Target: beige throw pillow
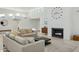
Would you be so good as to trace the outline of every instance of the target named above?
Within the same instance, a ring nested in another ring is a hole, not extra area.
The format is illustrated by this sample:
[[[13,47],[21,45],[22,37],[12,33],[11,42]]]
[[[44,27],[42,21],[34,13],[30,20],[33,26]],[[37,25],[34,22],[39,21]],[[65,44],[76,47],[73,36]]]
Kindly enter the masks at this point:
[[[9,34],[9,36],[11,39],[15,39],[15,35],[13,34]]]
[[[16,36],[20,33],[18,30],[12,30],[11,33],[12,34]]]

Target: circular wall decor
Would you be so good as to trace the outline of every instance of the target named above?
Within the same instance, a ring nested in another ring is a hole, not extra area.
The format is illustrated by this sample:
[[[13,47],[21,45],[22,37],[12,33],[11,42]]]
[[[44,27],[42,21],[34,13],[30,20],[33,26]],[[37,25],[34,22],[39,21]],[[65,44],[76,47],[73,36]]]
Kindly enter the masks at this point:
[[[2,26],[6,26],[8,23],[8,21],[6,20],[1,20],[0,23]]]
[[[60,7],[56,7],[52,9],[51,12],[51,17],[53,17],[53,19],[57,19],[55,20],[62,18],[63,16],[63,9]]]

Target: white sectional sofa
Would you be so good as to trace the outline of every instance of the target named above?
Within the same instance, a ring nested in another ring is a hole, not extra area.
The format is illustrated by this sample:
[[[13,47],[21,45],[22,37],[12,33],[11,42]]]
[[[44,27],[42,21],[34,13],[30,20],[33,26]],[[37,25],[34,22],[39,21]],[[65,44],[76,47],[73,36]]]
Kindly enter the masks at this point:
[[[0,36],[0,52],[4,51],[3,50],[3,38],[1,34]]]
[[[5,35],[4,38],[3,42],[4,42],[5,47],[11,52],[44,52],[45,48],[45,44],[44,40],[35,41],[35,42],[27,44],[24,45],[20,44],[14,40],[11,39]]]

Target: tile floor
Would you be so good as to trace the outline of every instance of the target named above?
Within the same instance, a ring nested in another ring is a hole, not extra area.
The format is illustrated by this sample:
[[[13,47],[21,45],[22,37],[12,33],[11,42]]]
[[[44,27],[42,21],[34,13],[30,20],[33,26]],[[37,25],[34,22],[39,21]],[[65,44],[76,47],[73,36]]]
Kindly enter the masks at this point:
[[[48,45],[48,46],[46,46],[46,48],[45,48],[45,52],[73,52],[73,51],[76,52],[76,51],[79,52],[79,50],[78,50],[79,49],[79,41],[65,40],[59,38],[55,38],[53,37],[51,38],[52,40],[51,40],[51,44]],[[78,48],[78,49],[77,48]],[[77,50],[76,49],[77,49]]]

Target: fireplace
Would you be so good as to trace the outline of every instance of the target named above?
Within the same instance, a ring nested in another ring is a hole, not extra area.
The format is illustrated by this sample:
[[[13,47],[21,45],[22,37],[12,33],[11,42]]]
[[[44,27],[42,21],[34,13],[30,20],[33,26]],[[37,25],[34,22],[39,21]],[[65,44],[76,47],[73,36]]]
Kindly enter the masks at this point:
[[[52,28],[52,37],[56,37],[63,38],[63,28]]]

